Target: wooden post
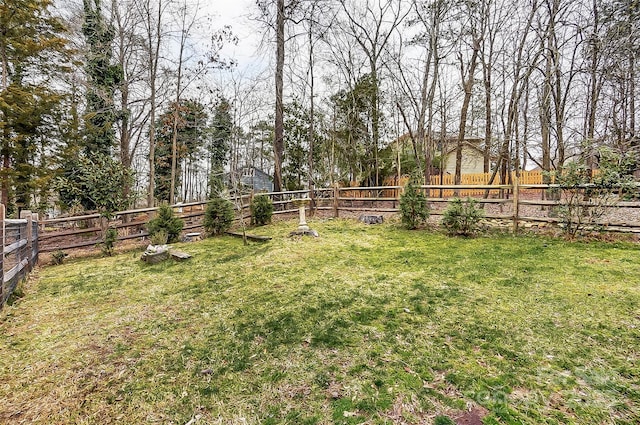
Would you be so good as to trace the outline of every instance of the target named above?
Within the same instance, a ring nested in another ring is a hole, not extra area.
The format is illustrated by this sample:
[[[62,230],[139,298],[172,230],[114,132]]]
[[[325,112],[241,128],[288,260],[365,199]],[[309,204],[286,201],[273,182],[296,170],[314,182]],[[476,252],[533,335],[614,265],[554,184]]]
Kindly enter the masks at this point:
[[[26,230],[25,234],[26,240],[26,260],[28,261],[27,266],[29,272],[33,266],[31,259],[31,255],[33,248],[32,239],[32,212],[28,210],[22,210],[20,213],[20,218],[26,220]],[[22,258],[18,258],[18,262],[22,260]]]
[[[0,239],[1,243],[0,250],[0,310],[4,303],[4,257],[5,235],[5,208],[4,204],[0,204],[0,234],[1,232]]]
[[[106,232],[109,226],[109,221],[106,217],[102,216],[101,216],[99,220],[100,220],[100,224],[101,234],[102,240],[104,241],[106,236]]]
[[[31,258],[34,268],[38,261],[39,251],[38,239],[39,229],[39,214],[34,212],[31,216],[31,221],[37,225],[33,226],[32,224],[31,228],[35,230],[35,235],[32,234],[32,251],[30,252]]]
[[[310,202],[309,213],[310,218],[315,216],[316,209],[317,207],[316,203],[315,190],[313,184],[311,184],[308,190]]]
[[[339,199],[338,201],[339,195],[339,187],[337,183],[334,186],[333,196],[333,200],[334,218],[338,218],[339,216],[339,208],[338,210],[339,203]]]
[[[518,234],[519,210],[519,180],[518,176],[514,172],[513,179],[513,230],[514,234]]]

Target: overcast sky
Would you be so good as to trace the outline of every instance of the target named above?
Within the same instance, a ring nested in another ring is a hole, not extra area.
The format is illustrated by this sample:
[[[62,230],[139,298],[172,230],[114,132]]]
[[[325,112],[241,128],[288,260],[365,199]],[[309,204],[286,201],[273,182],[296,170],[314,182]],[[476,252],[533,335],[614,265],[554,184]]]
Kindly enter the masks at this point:
[[[253,10],[254,4],[254,0],[229,0],[221,2],[213,2],[204,6],[204,9],[214,17],[214,24],[215,28],[219,28],[225,25],[231,25],[234,34],[239,38],[237,46],[227,46],[223,51],[227,56],[231,56],[238,61],[238,68],[242,70],[248,67],[256,66],[256,62],[262,62],[264,61],[257,57],[257,51],[261,38],[261,34],[256,32],[255,25],[248,22],[247,15]]]

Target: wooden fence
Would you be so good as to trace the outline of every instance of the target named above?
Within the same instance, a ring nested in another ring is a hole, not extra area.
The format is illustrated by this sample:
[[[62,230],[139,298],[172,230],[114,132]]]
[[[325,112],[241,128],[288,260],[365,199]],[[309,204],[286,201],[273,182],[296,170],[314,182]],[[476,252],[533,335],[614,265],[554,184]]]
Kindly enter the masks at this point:
[[[21,215],[22,219],[6,219],[4,205],[0,205],[0,218],[2,222],[1,230],[2,234],[2,254],[0,257],[2,264],[0,267],[1,282],[0,289],[0,309],[3,306],[16,287],[19,281],[23,279],[32,269],[37,262],[39,249],[38,248],[38,223],[37,216],[28,211],[22,211]]]
[[[118,240],[143,239],[149,236],[145,225],[154,215],[157,208],[146,208],[117,212],[110,221],[96,213],[37,221],[37,215],[23,210],[20,219],[5,219],[4,205],[0,205],[2,248],[0,272],[0,309],[20,282],[37,262],[39,252],[47,252],[97,246],[102,242],[105,230],[110,227],[118,229]],[[486,218],[509,224],[516,232],[520,226],[529,227],[533,225],[556,225],[561,222],[557,215],[557,208],[565,203],[559,185],[531,183],[536,177],[526,177],[524,183],[514,176],[511,184],[493,185],[423,185],[419,187],[427,196],[432,216],[439,217],[454,196],[473,196],[484,209]],[[382,213],[397,213],[404,185],[373,187],[339,187],[272,193],[266,193],[274,203],[274,214],[290,214],[298,212],[292,201],[301,198],[312,198],[310,208],[327,216],[338,217],[346,215],[350,217]],[[604,217],[595,225],[602,230],[640,234],[640,202],[620,200],[609,207],[614,213]],[[175,213],[185,221],[184,232],[201,231],[206,205],[205,201],[173,205]],[[253,195],[231,198],[237,209],[237,219],[249,217],[249,206]],[[579,206],[588,209],[595,205],[585,197]],[[635,192],[627,195],[631,199],[640,199],[639,184]]]
[[[537,177],[527,176],[524,183],[514,178],[512,184],[425,185],[419,186],[428,197],[432,217],[441,215],[448,202],[456,195],[461,197],[472,196],[484,207],[486,218],[511,222],[516,231],[519,226],[555,224],[561,222],[557,215],[557,207],[563,204],[563,199],[550,199],[549,192],[558,192],[558,186],[529,183]],[[117,212],[110,222],[96,214],[51,219],[40,221],[39,243],[41,252],[92,247],[102,242],[104,230],[110,227],[118,229],[118,240],[140,239],[147,237],[146,223],[153,217],[156,207]],[[404,189],[402,185],[373,187],[340,187],[316,189],[312,194],[307,190],[272,193],[266,193],[273,201],[275,214],[291,214],[297,211],[292,201],[298,198],[310,197],[314,200],[309,207],[328,216],[338,217],[346,214],[353,215],[376,213],[395,213],[399,211],[399,201]],[[640,233],[640,202],[620,202],[612,206],[616,217],[599,223],[605,230]],[[207,201],[173,205],[175,213],[185,221],[184,232],[200,232]],[[251,195],[246,195],[241,198],[231,198],[237,208],[237,216],[248,217]],[[590,208],[587,201],[583,207]]]
[[[455,187],[454,175],[448,174],[431,176],[429,186],[433,187],[429,191],[428,196],[438,198],[456,196],[463,196],[461,197],[484,195],[486,190],[484,186],[488,185],[491,179],[492,173],[478,173],[474,174],[463,174],[461,177],[461,186],[473,186],[467,189],[446,189],[445,186]],[[520,185],[537,185],[544,184],[544,175],[542,171],[522,171],[518,179]],[[386,197],[392,197],[397,196],[397,191],[390,187],[404,187],[409,181],[409,176],[402,176],[399,178],[396,176],[385,180],[384,186],[390,188],[384,193]],[[345,188],[342,192],[342,196],[356,198],[361,197],[363,192],[360,189],[357,182],[351,182],[349,189]],[[492,186],[502,186],[499,176],[495,176]],[[513,184],[513,177],[509,175],[509,185]],[[551,175],[549,183],[554,183],[554,179]]]

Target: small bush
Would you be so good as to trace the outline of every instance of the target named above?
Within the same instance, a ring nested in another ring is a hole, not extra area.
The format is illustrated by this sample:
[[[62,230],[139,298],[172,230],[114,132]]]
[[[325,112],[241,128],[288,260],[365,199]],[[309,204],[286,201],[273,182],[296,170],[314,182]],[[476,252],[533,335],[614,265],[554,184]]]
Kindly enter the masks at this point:
[[[400,201],[400,208],[402,223],[409,229],[414,229],[427,220],[429,216],[429,208],[427,202],[426,196],[415,188],[410,182],[406,187],[404,192],[401,196]]]
[[[450,202],[448,206],[443,213],[442,224],[450,235],[455,235],[470,236],[479,230],[479,221],[483,216],[483,212],[477,205],[477,201],[469,197],[466,201],[456,198]]]
[[[160,230],[150,237],[151,244],[154,245],[163,245],[167,244],[168,240],[168,236],[167,232],[163,229]]]
[[[562,194],[559,198],[560,202],[557,208],[557,215],[565,235],[572,238],[588,230],[598,230],[602,227],[600,221],[618,201],[629,198],[631,194],[636,192],[636,187],[632,172],[635,168],[636,160],[634,155],[625,154],[621,155],[603,147],[599,152],[599,172],[594,175],[591,169],[582,161],[571,162],[563,167],[560,173],[556,175],[556,181]]]
[[[219,235],[228,230],[231,226],[235,217],[233,204],[229,201],[218,197],[211,199],[207,205],[203,224],[206,231],[212,235]]]
[[[111,227],[106,230],[102,247],[102,253],[108,256],[112,256],[114,252],[115,243],[116,243],[118,235],[117,230]]]
[[[58,265],[63,264],[65,259],[68,255],[68,254],[61,250],[57,250],[52,253],[51,259],[51,263],[54,265]]]
[[[274,209],[273,204],[271,200],[268,196],[264,195],[256,195],[252,200],[250,208],[251,210],[251,223],[255,225],[264,225],[270,223],[273,213]]]
[[[175,216],[172,208],[167,204],[162,204],[158,209],[156,217],[151,220],[147,223],[147,227],[150,238],[153,239],[156,234],[160,232],[165,232],[167,236],[167,242],[170,243],[177,242],[181,231],[184,225],[183,220]]]

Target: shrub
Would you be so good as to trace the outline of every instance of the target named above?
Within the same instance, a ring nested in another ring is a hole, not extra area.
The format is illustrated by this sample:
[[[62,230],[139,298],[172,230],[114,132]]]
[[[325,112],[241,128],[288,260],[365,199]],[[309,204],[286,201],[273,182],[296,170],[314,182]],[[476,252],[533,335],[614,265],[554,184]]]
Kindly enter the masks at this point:
[[[401,196],[400,201],[400,209],[402,222],[408,229],[414,229],[427,220],[429,216],[429,209],[426,197],[422,192],[418,191],[412,183],[409,183],[406,187],[404,192]]]
[[[256,195],[252,200],[250,208],[251,210],[251,220],[252,224],[259,225],[264,225],[270,223],[273,213],[274,209],[272,201],[268,196],[264,195]]]
[[[448,206],[443,213],[442,224],[450,235],[457,235],[468,236],[473,234],[479,230],[479,221],[483,216],[483,212],[477,205],[477,201],[469,197],[466,201],[456,198],[450,202]]]
[[[235,217],[233,204],[229,201],[218,197],[211,199],[207,205],[203,224],[206,231],[212,235],[220,235],[230,228]]]
[[[183,220],[175,216],[172,208],[167,204],[162,204],[158,209],[156,217],[149,221],[147,225],[149,236],[153,239],[158,232],[164,231],[167,235],[167,242],[172,243],[177,241],[184,225]]]
[[[635,159],[630,155],[620,155],[602,147],[599,151],[599,172],[594,175],[583,161],[577,161],[566,164],[556,177],[556,181],[562,194],[557,211],[563,231],[568,237],[573,237],[586,230],[599,228],[599,220],[621,199],[627,198],[629,194],[635,192],[635,183],[630,173],[633,168],[629,163],[635,164]]]
[[[110,227],[106,230],[102,247],[102,253],[108,256],[112,256],[114,252],[114,247],[117,240],[118,234],[115,228]]]
[[[51,262],[54,265],[58,265],[63,264],[64,261],[68,254],[61,250],[57,250],[52,253]]]
[[[150,240],[152,245],[163,245],[167,244],[168,240],[168,236],[167,232],[163,229],[161,229],[151,236]]]

